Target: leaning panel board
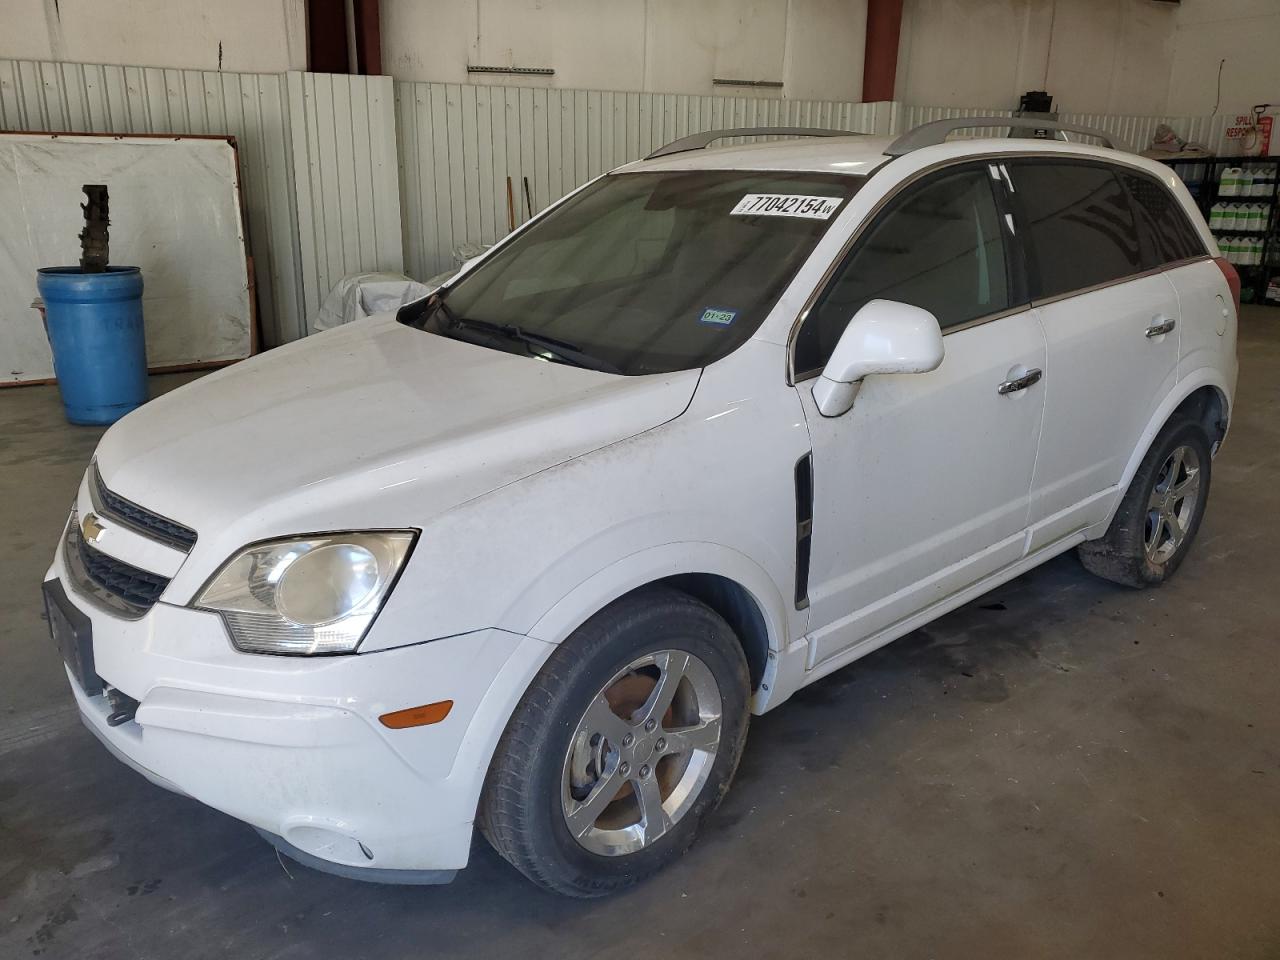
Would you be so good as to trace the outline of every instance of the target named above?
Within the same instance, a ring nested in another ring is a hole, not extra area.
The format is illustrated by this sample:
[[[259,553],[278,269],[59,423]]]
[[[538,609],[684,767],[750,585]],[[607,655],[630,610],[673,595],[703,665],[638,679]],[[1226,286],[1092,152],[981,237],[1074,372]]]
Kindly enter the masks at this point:
[[[78,264],[84,183],[107,184],[110,197],[110,263],[141,267],[145,288],[143,306],[149,368],[153,370],[229,362],[249,356],[255,345],[251,280],[247,259],[235,143],[224,137],[136,137],[0,132],[0,345],[0,385],[47,380],[53,376],[52,360],[40,315],[34,308],[37,268]]]

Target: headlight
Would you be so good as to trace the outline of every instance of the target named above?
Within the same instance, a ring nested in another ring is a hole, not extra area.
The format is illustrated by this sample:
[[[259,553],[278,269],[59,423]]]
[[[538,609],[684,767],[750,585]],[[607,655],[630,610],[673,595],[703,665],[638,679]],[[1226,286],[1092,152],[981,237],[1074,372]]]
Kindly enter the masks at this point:
[[[410,531],[322,534],[309,538],[272,541],[249,546],[226,562],[197,597],[193,607],[221,613],[237,649],[249,652],[299,655],[349,653],[356,649],[382,605],[417,536]]]

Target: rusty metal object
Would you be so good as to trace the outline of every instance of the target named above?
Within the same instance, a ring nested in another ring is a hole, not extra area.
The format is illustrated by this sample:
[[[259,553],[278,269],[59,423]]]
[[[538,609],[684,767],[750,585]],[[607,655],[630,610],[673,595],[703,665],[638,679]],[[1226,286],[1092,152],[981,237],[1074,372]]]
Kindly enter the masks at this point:
[[[96,184],[85,184],[82,189],[88,199],[81,206],[85,219],[85,227],[79,235],[82,251],[80,261],[81,270],[85,273],[105,273],[109,259],[109,240],[108,189],[106,185]]]

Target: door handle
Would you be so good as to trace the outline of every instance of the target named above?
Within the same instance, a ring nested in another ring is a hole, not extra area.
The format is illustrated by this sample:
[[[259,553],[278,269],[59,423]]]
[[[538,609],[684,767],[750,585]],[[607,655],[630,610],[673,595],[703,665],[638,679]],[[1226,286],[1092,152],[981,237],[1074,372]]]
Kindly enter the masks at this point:
[[[1172,319],[1167,319],[1160,322],[1157,317],[1157,322],[1153,322],[1153,324],[1146,329],[1145,334],[1146,338],[1152,338],[1166,334],[1172,331],[1176,326],[1176,320]]]
[[[1025,375],[999,383],[998,390],[998,395],[1006,395],[1026,389],[1039,381],[1042,377],[1042,371],[1038,368],[1032,368]]]

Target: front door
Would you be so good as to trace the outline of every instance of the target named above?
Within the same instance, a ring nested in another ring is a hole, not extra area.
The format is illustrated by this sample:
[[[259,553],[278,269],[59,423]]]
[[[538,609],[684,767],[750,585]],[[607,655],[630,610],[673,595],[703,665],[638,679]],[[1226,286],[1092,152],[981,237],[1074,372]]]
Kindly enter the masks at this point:
[[[1044,403],[1045,342],[1037,316],[1020,301],[1007,242],[1009,225],[996,208],[997,173],[984,164],[950,169],[908,186],[869,226],[807,318],[796,343],[795,369],[805,372],[820,369],[849,319],[870,298],[904,301],[932,311],[944,330],[945,358],[938,369],[926,374],[867,377],[847,414],[827,419],[816,409],[807,380],[798,383],[813,445],[813,517],[807,597],[810,604],[811,668],[1023,556],[1030,487]]]

